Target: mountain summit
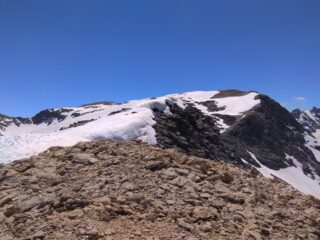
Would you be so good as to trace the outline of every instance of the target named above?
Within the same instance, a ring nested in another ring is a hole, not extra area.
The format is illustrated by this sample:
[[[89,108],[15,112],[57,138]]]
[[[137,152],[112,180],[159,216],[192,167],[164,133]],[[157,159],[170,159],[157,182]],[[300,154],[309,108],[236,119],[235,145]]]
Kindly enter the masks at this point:
[[[302,192],[320,197],[320,151],[314,133],[306,130],[306,126],[298,122],[295,111],[291,114],[279,104],[267,96],[251,91],[227,90],[223,91],[199,91],[168,95],[161,97],[135,100],[120,104],[106,102],[89,104],[78,107],[55,108],[42,111],[31,118],[16,118],[0,115],[0,161],[7,162],[28,157],[41,152],[53,146],[70,146],[80,141],[91,141],[105,139],[111,139],[120,141],[131,140],[138,140],[164,148],[174,148],[187,154],[214,160],[221,160],[232,163],[243,169],[254,167],[265,176],[271,178],[280,178]]]

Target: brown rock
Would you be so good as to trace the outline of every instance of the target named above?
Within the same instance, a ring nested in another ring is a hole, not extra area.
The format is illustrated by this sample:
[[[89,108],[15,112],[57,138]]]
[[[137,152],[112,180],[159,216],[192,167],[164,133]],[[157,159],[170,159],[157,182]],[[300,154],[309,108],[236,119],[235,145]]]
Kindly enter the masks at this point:
[[[222,181],[227,184],[233,183],[232,182],[234,179],[230,173],[228,172],[224,172],[220,177],[221,181]]]
[[[117,142],[105,140],[78,144],[74,147],[52,149],[37,156],[20,162],[4,165],[0,170],[0,239],[56,239],[74,240],[79,239],[111,239],[115,240],[130,239],[175,239],[206,240],[217,239],[221,240],[236,239],[300,239],[317,239],[319,232],[320,201],[297,192],[283,182],[266,179],[263,176],[253,179],[247,171],[236,168],[229,164],[184,155],[174,150],[166,150],[136,142]]]
[[[225,193],[227,194],[223,194],[221,197],[225,200],[231,203],[238,204],[244,204],[245,202],[244,198],[241,195],[229,193]]]
[[[216,209],[211,207],[199,206],[198,206],[193,209],[192,216],[198,220],[207,220],[216,219],[218,217],[218,213]]]
[[[44,239],[46,235],[45,232],[40,230],[41,231],[37,231],[36,234],[35,232],[32,238],[34,240],[39,240]]]
[[[0,208],[4,206],[12,201],[12,198],[9,196],[7,196],[3,198],[0,200]]]
[[[167,163],[164,161],[150,161],[152,162],[148,162],[146,165],[146,169],[150,170],[151,171],[158,171],[162,169],[167,168]]]
[[[194,230],[194,226],[185,222],[184,219],[180,218],[178,219],[177,220],[177,225],[182,228],[186,230],[191,232],[192,231]]]

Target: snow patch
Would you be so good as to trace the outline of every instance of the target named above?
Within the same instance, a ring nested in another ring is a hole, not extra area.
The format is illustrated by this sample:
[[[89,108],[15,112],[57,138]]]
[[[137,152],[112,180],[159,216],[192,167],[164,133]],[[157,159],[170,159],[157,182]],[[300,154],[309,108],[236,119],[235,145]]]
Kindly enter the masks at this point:
[[[314,180],[304,174],[303,172],[301,163],[292,156],[286,154],[286,159],[291,159],[296,166],[289,167],[282,169],[278,170],[274,170],[269,168],[265,166],[258,160],[254,154],[248,151],[251,157],[260,164],[260,168],[256,167],[257,170],[262,173],[264,177],[271,178],[275,176],[281,179],[289,184],[298,190],[303,193],[312,195],[320,199],[320,179],[316,179]]]
[[[213,100],[217,102],[218,107],[225,107],[225,109],[220,111],[215,112],[223,115],[243,115],[243,113],[251,109],[257,105],[261,103],[259,99],[255,99],[258,94],[253,92],[247,94],[243,96],[239,96],[222,98],[216,98]]]
[[[313,153],[317,161],[320,162],[320,151],[315,148],[315,146],[316,146],[320,147],[320,142],[318,142],[318,140],[312,136],[311,136],[307,133],[305,133],[305,139],[306,143],[305,146],[310,149]]]

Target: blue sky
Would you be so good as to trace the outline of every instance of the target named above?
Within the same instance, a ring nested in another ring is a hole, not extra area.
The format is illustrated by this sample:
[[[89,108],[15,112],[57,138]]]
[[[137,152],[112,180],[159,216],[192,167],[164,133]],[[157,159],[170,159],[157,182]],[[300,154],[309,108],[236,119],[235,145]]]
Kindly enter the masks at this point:
[[[164,95],[170,93],[198,90],[237,89],[258,91],[269,95],[290,109],[297,107],[309,108],[314,105],[320,106],[320,0],[207,0],[100,0],[53,0],[49,1],[37,0],[0,0],[0,113],[16,116],[31,116],[42,109],[52,107],[80,105],[85,103],[104,100],[120,102],[132,99]]]

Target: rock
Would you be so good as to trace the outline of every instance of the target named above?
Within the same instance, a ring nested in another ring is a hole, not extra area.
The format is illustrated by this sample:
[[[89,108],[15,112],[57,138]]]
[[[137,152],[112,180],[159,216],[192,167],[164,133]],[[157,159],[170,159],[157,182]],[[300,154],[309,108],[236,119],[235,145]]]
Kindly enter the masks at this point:
[[[211,197],[211,195],[207,193],[204,193],[200,194],[201,199],[202,198],[206,198],[207,199]]]
[[[225,200],[231,203],[238,204],[244,204],[245,202],[244,198],[242,196],[235,194],[229,193],[225,193],[227,194],[223,194],[221,197]]]
[[[25,172],[26,171],[31,168],[35,167],[35,165],[33,161],[31,160],[18,160],[20,161],[15,161],[13,164],[13,169],[18,172],[21,173]]]
[[[41,207],[45,206],[46,205],[50,203],[46,200],[44,202],[41,198],[36,196],[26,200],[23,200],[18,203],[18,208],[21,209],[21,212],[25,212],[28,211],[37,206],[38,208],[42,203]]]
[[[222,209],[225,205],[226,207],[226,202],[220,199],[212,199],[210,202],[210,206],[215,207],[213,208]]]
[[[0,200],[0,208],[4,206],[12,201],[12,198],[9,196],[7,196],[1,199]]]
[[[233,179],[234,179],[230,173],[228,172],[224,172],[220,177],[220,178],[224,183],[228,184],[232,183]]]
[[[262,238],[260,234],[261,233],[256,232],[258,231],[250,230],[245,230],[242,234],[242,239],[249,239],[258,240],[262,240]]]
[[[205,222],[205,223],[201,225],[200,230],[206,233],[213,231],[214,229],[211,223],[212,222]]]
[[[174,178],[171,182],[171,184],[180,188],[181,188],[187,185],[188,184],[188,180],[185,178],[181,177],[178,177]]]
[[[147,162],[146,166],[146,170],[147,169],[151,171],[157,171],[161,170],[165,168],[167,168],[168,164],[164,161],[150,161],[152,162]]]
[[[78,154],[73,154],[69,157],[73,163],[81,164],[86,165],[91,165],[96,163],[97,161],[97,159],[93,156],[89,154],[83,153],[76,153]]]
[[[21,209],[19,207],[15,206],[12,206],[8,208],[4,211],[4,215],[7,217],[9,217],[13,215],[21,212]]]
[[[269,236],[270,234],[270,230],[266,228],[261,228],[260,233],[264,236]]]
[[[82,208],[86,206],[90,203],[90,201],[78,199],[68,199],[66,202],[66,209],[69,210],[73,210],[77,208]]]
[[[194,226],[185,222],[184,219],[180,218],[178,219],[177,220],[177,225],[182,228],[186,230],[191,232],[192,231],[194,230]]]
[[[40,240],[45,238],[46,234],[45,232],[40,230],[41,231],[37,231],[36,234],[35,232],[32,238],[34,240]]]
[[[161,174],[165,176],[167,179],[171,180],[177,177],[178,175],[176,171],[172,168],[168,168],[168,169],[161,171]]]
[[[188,175],[190,171],[188,169],[178,168],[173,169],[180,175],[187,176]]]
[[[126,190],[129,191],[131,191],[139,189],[139,187],[134,185],[134,184],[130,182],[126,182],[124,183],[123,183],[121,187]]]
[[[1,233],[0,238],[2,240],[17,240],[13,237],[8,235],[2,235]]]
[[[262,174],[256,169],[256,168],[252,166],[249,172],[250,176],[253,176],[251,177],[255,178],[260,175]]]
[[[68,213],[68,217],[71,219],[75,219],[82,218],[84,214],[83,210],[79,209],[74,209],[76,210],[71,211]]]
[[[192,214],[193,217],[198,220],[209,220],[216,219],[218,217],[218,213],[216,209],[211,207],[199,206],[198,206],[193,209]]]

